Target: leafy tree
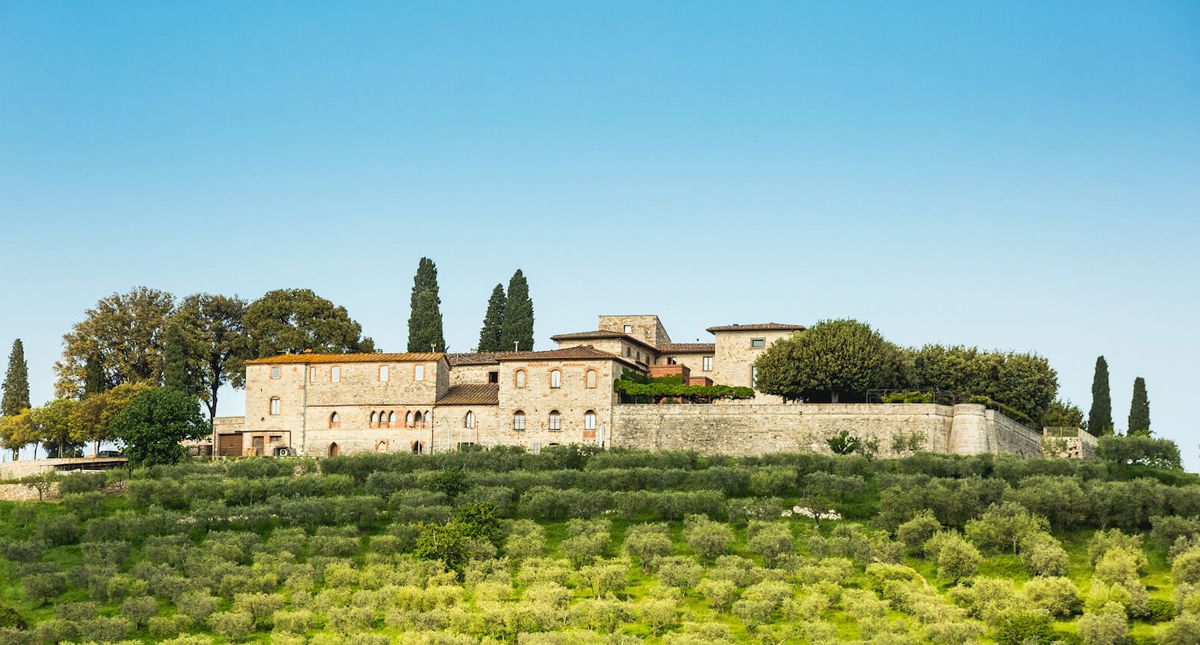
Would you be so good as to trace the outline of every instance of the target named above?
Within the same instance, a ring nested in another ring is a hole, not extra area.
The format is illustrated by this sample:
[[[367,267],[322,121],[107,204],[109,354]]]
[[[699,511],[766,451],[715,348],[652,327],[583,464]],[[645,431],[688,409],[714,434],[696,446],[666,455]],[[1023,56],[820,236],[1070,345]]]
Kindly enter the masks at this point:
[[[805,331],[772,344],[756,361],[758,388],[763,392],[779,395],[788,400],[796,400],[826,397],[836,403],[843,394],[861,395],[871,389],[898,387],[903,383],[901,351],[868,325],[854,320],[822,321]]]
[[[163,387],[191,395],[196,395],[195,388],[189,370],[187,350],[182,330],[177,322],[168,322],[164,338],[162,378]]]
[[[21,479],[21,483],[35,490],[38,494],[38,501],[41,502],[45,500],[45,496],[53,488],[54,484],[60,481],[61,477],[56,470],[50,469],[42,472],[27,476]]]
[[[896,538],[913,552],[924,553],[923,549],[928,540],[940,531],[943,527],[931,510],[926,509],[921,511],[911,519],[899,525],[896,531]]]
[[[955,582],[975,575],[982,557],[978,550],[956,533],[942,533],[938,536],[946,536],[940,543],[935,554],[930,552],[930,548],[926,546],[926,552],[935,557],[938,569],[938,576],[951,582]]]
[[[1136,377],[1134,384],[1130,411],[1128,419],[1128,434],[1149,436],[1151,432],[1150,417],[1150,407],[1144,377]]]
[[[106,383],[113,385],[131,381],[148,380],[159,382],[161,374],[163,341],[166,320],[174,308],[174,297],[169,293],[144,287],[138,287],[125,294],[115,293],[98,301],[95,307],[86,310],[84,320],[77,323],[64,337],[64,348],[61,360],[54,365],[57,375],[56,392],[58,396],[80,398],[87,392],[87,360],[97,358],[104,369]]]
[[[23,410],[31,408],[28,377],[28,366],[24,356],[23,342],[17,338],[13,343],[3,384],[3,395],[0,401],[0,416],[4,417],[18,415]]]
[[[518,269],[510,280],[504,305],[504,311],[502,319],[500,344],[503,351],[517,350],[522,351],[532,351],[534,342],[534,310],[527,281],[522,271]]]
[[[1056,397],[1058,389],[1057,376],[1045,358],[1032,354],[982,351],[975,347],[927,345],[919,349],[907,352],[912,387],[923,390],[938,390],[973,396],[983,396],[1008,406],[1036,421],[1042,419]]]
[[[417,539],[414,554],[419,558],[440,561],[449,569],[461,573],[468,558],[468,551],[471,540],[463,524],[456,522],[451,522],[444,525],[425,525]]]
[[[1069,401],[1055,400],[1047,410],[1041,421],[1043,427],[1060,427],[1081,428],[1086,427],[1082,410]]]
[[[20,449],[29,444],[36,442],[40,443],[40,439],[35,436],[32,420],[32,409],[26,408],[16,414],[0,417],[0,440],[5,448],[11,450],[14,461],[18,458]]]
[[[100,393],[88,396],[82,400],[76,408],[77,422],[81,440],[93,442],[93,452],[98,452],[100,443],[104,441],[110,441],[114,438],[110,430],[111,420],[140,393],[154,387],[148,382],[127,382]]]
[[[440,300],[436,266],[430,258],[421,257],[419,263],[411,293],[410,308],[410,316],[408,324],[409,333],[407,350],[411,352],[445,351],[442,316],[440,310]]]
[[[684,521],[684,539],[692,550],[701,560],[709,561],[728,552],[730,544],[734,541],[734,535],[730,527],[723,523],[713,521],[702,515],[689,515]]]
[[[101,359],[98,353],[93,353],[88,356],[85,362],[85,372],[84,397],[101,393],[109,388]]]
[[[246,302],[238,297],[201,293],[188,296],[181,303],[173,319],[180,325],[186,340],[189,368],[193,379],[194,391],[206,405],[210,420],[216,416],[218,407],[218,393],[221,387],[239,377],[243,370],[241,362],[250,355],[250,343],[244,324],[247,308]]]
[[[370,353],[375,351],[373,340],[361,336],[361,325],[350,318],[345,308],[337,306],[307,289],[282,289],[268,292],[247,307],[244,316],[244,324],[248,339],[248,356],[263,358],[285,353],[299,353],[307,349],[325,353],[360,352]],[[240,368],[232,380],[236,387],[244,386],[244,368]]]
[[[111,420],[110,429],[114,437],[125,444],[129,463],[134,466],[145,466],[176,463],[186,457],[187,452],[180,441],[200,439],[207,435],[210,427],[200,414],[198,399],[183,393],[163,388],[153,388],[140,393]]]
[[[477,351],[484,352],[506,351],[503,342],[503,322],[506,299],[504,288],[502,284],[496,284],[488,301]]]
[[[72,456],[75,450],[83,441],[76,412],[79,402],[72,399],[57,399],[32,410],[31,417],[34,433],[45,443],[49,457],[63,457]]]
[[[1086,613],[1078,622],[1078,631],[1084,645],[1123,645],[1128,642],[1129,630],[1125,609],[1119,603],[1107,603],[1099,611]]]
[[[1111,396],[1109,382],[1109,372],[1108,365],[1104,356],[1099,356],[1096,361],[1092,387],[1092,403],[1088,416],[1088,431],[1095,436],[1112,435],[1114,430],[1112,416]]]
[[[831,451],[835,454],[842,455],[847,455],[858,451],[861,445],[861,439],[850,434],[848,430],[842,430],[837,434],[827,438],[826,442]]]
[[[1109,436],[1101,437],[1097,445],[1096,454],[1099,459],[1121,465],[1144,465],[1163,469],[1182,470],[1180,453],[1177,445],[1173,441],[1166,439],[1157,439],[1144,435],[1129,435],[1127,436]]]

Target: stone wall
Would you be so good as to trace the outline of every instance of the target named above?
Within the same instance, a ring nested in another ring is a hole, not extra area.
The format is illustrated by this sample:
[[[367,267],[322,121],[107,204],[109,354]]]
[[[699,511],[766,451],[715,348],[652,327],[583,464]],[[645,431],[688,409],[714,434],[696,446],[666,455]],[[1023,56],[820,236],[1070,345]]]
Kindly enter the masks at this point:
[[[891,440],[898,435],[917,435],[924,451],[970,454],[1007,450],[1027,454],[1041,454],[1040,441],[1037,434],[1004,417],[973,405],[948,406],[928,404],[750,404],[672,405],[618,405],[613,412],[612,446],[666,450],[695,450],[703,453],[748,456],[787,451],[830,452],[826,440],[845,429],[857,437],[878,439],[880,457],[894,456]]]

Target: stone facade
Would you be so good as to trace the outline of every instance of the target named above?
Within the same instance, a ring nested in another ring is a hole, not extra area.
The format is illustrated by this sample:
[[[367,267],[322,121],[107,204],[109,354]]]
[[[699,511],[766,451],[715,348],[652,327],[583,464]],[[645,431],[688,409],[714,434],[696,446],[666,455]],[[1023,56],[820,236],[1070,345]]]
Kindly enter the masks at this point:
[[[598,329],[553,336],[559,349],[537,352],[362,354],[293,354],[247,362],[246,417],[216,419],[219,455],[334,455],[358,452],[440,452],[468,446],[518,445],[534,451],[546,446],[568,444],[695,450],[710,453],[754,455],[780,451],[827,451],[826,439],[844,429],[861,438],[878,440],[881,454],[890,454],[893,438],[917,436],[923,450],[964,454],[1004,452],[1042,454],[1041,435],[981,405],[885,404],[785,404],[779,398],[761,394],[751,401],[651,405],[621,404],[613,385],[625,372],[689,374],[692,382],[754,387],[752,364],[771,343],[803,331],[803,326],[772,323],[709,327],[714,343],[673,343],[657,315],[599,316]]]

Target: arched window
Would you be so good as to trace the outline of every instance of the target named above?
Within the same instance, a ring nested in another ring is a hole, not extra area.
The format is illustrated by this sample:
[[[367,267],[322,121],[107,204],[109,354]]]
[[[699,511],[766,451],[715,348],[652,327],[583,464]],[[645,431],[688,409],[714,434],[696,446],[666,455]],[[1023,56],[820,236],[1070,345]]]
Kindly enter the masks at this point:
[[[280,415],[280,406],[281,406],[279,397],[272,397],[270,400],[270,405],[269,410],[271,415]]]
[[[464,427],[468,429],[474,429],[475,425],[475,417],[472,411],[468,411],[464,418]]]
[[[396,413],[393,411],[388,413],[388,427],[392,427],[396,420]]]
[[[593,369],[588,369],[585,374],[585,387],[593,389],[597,387],[598,383],[598,375],[597,371]]]
[[[518,369],[514,374],[514,384],[516,388],[524,388],[526,385],[526,372],[522,369]]]
[[[372,411],[370,415],[369,427],[373,428],[377,426],[377,412]]]
[[[549,413],[548,424],[548,429],[551,431],[561,431],[561,414],[556,410],[554,410]]]
[[[414,426],[424,426],[424,418],[421,412],[419,411],[414,414]]]
[[[414,420],[412,411],[407,411],[405,418],[405,423],[406,427],[413,427],[413,420]]]
[[[413,441],[411,445],[411,452],[414,454],[421,454],[423,451],[423,444],[419,441]]]
[[[336,429],[340,428],[340,418],[337,412],[334,412],[330,414],[328,428],[331,429]]]
[[[561,388],[561,370],[555,369],[550,372],[550,388]]]
[[[584,416],[584,430],[595,430],[596,426],[596,414],[594,410],[588,410]]]
[[[513,429],[516,430],[521,431],[525,430],[526,422],[525,413],[519,410],[513,414]]]
[[[331,443],[328,448],[328,456],[332,457],[340,455],[340,449],[337,443]]]

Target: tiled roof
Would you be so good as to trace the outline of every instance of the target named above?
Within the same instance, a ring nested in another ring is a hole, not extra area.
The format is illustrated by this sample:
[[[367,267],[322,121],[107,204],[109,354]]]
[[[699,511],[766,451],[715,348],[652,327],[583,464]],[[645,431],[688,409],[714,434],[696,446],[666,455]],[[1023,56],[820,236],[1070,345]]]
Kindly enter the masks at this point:
[[[508,354],[512,354],[514,352],[475,352],[473,353],[449,353],[446,355],[448,363],[452,366],[471,365],[483,365],[494,364],[498,362],[498,357]]]
[[[386,362],[424,362],[441,360],[445,354],[426,352],[424,353],[351,353],[339,354],[305,353],[282,354],[270,357],[261,358],[245,361],[246,364],[297,364],[320,363],[363,363]]]
[[[663,343],[658,346],[658,351],[665,354],[680,353],[713,353],[715,350],[715,343]]]
[[[641,339],[624,333],[606,330],[595,330],[554,335],[550,339],[556,342],[574,340],[605,339],[619,339],[628,341],[652,349],[657,349],[652,345]]]
[[[736,324],[730,325],[709,327],[706,331],[710,333],[732,331],[802,331],[806,328],[802,325],[788,324],[784,324],[769,322],[770,323],[748,324]]]
[[[567,360],[614,360],[626,363],[632,366],[638,366],[632,360],[596,349],[591,346],[586,345],[553,350],[504,353],[498,357],[498,361],[544,361]]]
[[[498,405],[498,384],[484,383],[486,384],[468,384],[452,386],[436,401],[437,405]]]

